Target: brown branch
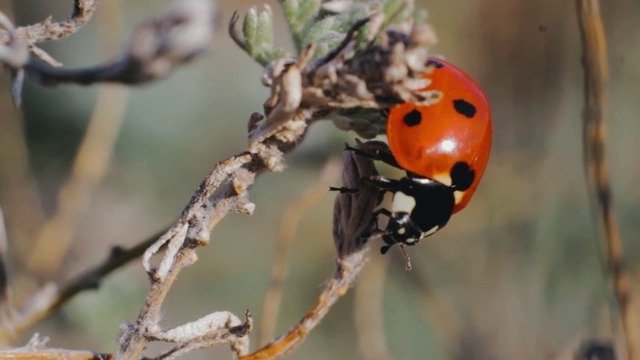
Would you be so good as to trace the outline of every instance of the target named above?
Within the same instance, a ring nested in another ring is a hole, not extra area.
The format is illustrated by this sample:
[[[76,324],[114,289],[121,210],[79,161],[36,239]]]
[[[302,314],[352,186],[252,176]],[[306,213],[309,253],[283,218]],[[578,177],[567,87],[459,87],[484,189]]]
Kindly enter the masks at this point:
[[[51,17],[46,18],[45,20],[37,24],[19,27],[15,29],[11,26],[4,26],[7,31],[0,32],[0,44],[5,45],[0,47],[0,61],[11,64],[11,67],[15,69],[22,66],[27,61],[21,62],[15,62],[19,59],[24,58],[18,54],[28,54],[25,50],[29,51],[34,55],[53,67],[62,65],[42,49],[36,46],[36,43],[53,40],[58,40],[68,36],[76,32],[90,21],[97,7],[97,0],[74,0],[74,4],[72,14],[68,19],[58,22],[53,22]],[[13,51],[11,56],[8,60],[1,55],[6,50],[5,46],[12,43],[17,43],[21,44],[19,51]]]
[[[124,327],[120,339],[118,358],[128,360],[138,359],[150,342],[159,340],[178,343],[197,341],[203,334],[192,334],[191,340],[185,340],[186,333],[179,339],[171,339],[159,325],[161,308],[168,292],[180,271],[196,261],[196,248],[209,244],[212,228],[231,211],[251,214],[255,206],[248,200],[248,192],[257,175],[265,171],[283,172],[282,155],[293,149],[301,142],[309,124],[337,108],[359,106],[386,107],[387,103],[377,103],[376,96],[396,104],[405,98],[420,101],[421,95],[409,89],[410,77],[417,77],[426,71],[428,39],[433,38],[421,33],[432,29],[424,27],[414,27],[410,25],[396,29],[390,29],[384,34],[381,45],[371,43],[359,50],[356,37],[339,52],[312,62],[313,46],[308,46],[298,60],[280,59],[266,69],[262,82],[271,88],[271,96],[265,103],[265,116],[253,114],[249,122],[248,150],[219,163],[205,179],[183,211],[179,221],[149,248],[143,257],[143,265],[150,276],[151,288],[135,323]],[[296,347],[320,320],[339,296],[343,295],[364,262],[364,237],[353,229],[365,229],[369,227],[373,209],[378,202],[376,195],[371,199],[363,195],[371,194],[366,188],[358,194],[339,194],[335,209],[334,234],[338,252],[338,271],[316,305],[284,340],[273,343],[265,351],[279,353]],[[347,152],[357,171],[346,171],[344,178],[351,184],[358,184],[361,163],[367,163],[370,172],[372,160],[352,159],[352,152]],[[157,265],[151,265],[151,259],[166,243],[166,250]],[[245,350],[232,347],[236,356],[246,355]],[[363,26],[361,22],[349,30],[354,33]],[[369,83],[377,84],[371,93],[367,89]],[[371,66],[372,59],[380,62],[382,66]],[[236,339],[230,336],[226,341],[232,345]],[[239,333],[237,337],[248,336]]]
[[[73,243],[75,228],[88,208],[91,197],[104,177],[110,164],[114,148],[124,116],[128,97],[128,90],[122,87],[100,88],[98,93],[97,102],[92,115],[85,135],[75,156],[70,176],[61,187],[58,194],[57,207],[52,215],[43,225],[40,230],[27,263],[28,268],[41,279],[49,279],[59,273],[60,267]]]
[[[39,23],[17,28],[16,32],[19,38],[31,44],[53,40],[58,40],[68,36],[76,32],[90,21],[97,7],[97,0],[74,0],[72,15],[68,19],[58,22],[53,22],[51,16]]]
[[[115,360],[115,358],[112,354],[98,353],[88,351],[61,349],[45,349],[41,350],[0,350],[0,357],[4,360]]]
[[[100,264],[95,267],[84,272],[73,280],[59,289],[54,284],[46,287],[40,292],[33,296],[41,301],[31,301],[29,305],[17,313],[13,314],[13,321],[0,328],[0,342],[5,342],[6,339],[14,334],[29,328],[53,314],[76,295],[83,291],[97,289],[104,278],[115,270],[140,257],[148,247],[156,241],[156,239],[168,230],[164,229],[129,249],[124,249],[120,247],[114,247],[108,257]]]
[[[74,159],[70,176],[61,187],[57,195],[57,206],[52,215],[40,228],[35,241],[31,246],[33,250],[26,260],[28,268],[41,280],[48,280],[59,274],[60,267],[73,243],[75,229],[89,206],[91,197],[107,172],[121,125],[124,119],[129,94],[125,87],[100,87],[88,127]],[[122,26],[120,16],[122,11],[120,1],[111,1],[104,4],[98,16],[97,24],[102,35],[101,47],[111,47],[118,42],[118,35]]]
[[[608,69],[606,39],[600,13],[599,0],[577,0],[577,14],[583,49],[583,59],[585,83],[585,106],[583,116],[584,126],[583,130],[584,158],[589,187],[594,191],[600,222],[604,231],[605,251],[612,278],[614,292],[622,323],[628,360],[640,360],[640,330],[638,326],[639,318],[635,315],[630,277],[624,266],[622,242],[614,209],[611,189],[605,154],[606,132],[605,115],[607,99]]]
[[[363,360],[387,360],[393,358],[390,354],[387,348],[384,321],[385,312],[383,307],[384,293],[386,274],[389,263],[389,257],[377,256],[372,259],[371,264],[364,270],[359,282],[354,291],[354,320],[357,337],[358,345],[359,358]]]
[[[63,83],[71,83],[87,85],[99,82],[113,82],[132,85],[145,83],[165,77],[176,68],[192,60],[207,51],[212,40],[215,26],[216,8],[209,0],[200,0],[180,1],[174,0],[168,9],[156,19],[139,24],[135,29],[130,39],[126,53],[116,60],[100,65],[77,69],[70,69],[50,66],[36,60],[30,61],[26,67],[27,73],[31,80],[42,85],[53,86]]]
[[[0,62],[12,68],[12,93],[16,105],[20,106],[22,89],[25,75],[38,84],[49,86],[53,86],[63,83],[86,85],[102,82],[113,82],[131,85],[146,83],[166,77],[175,69],[206,52],[211,42],[215,28],[216,8],[210,0],[174,0],[169,8],[158,18],[138,25],[131,36],[126,53],[113,61],[90,67],[74,69],[51,66],[59,64],[42,50],[34,46],[34,42],[57,39],[76,31],[79,25],[89,20],[95,9],[95,0],[77,0],[74,15],[68,22],[52,23],[49,18],[42,23],[27,27],[15,29],[4,15],[0,13],[0,23],[8,29],[0,37]],[[44,61],[28,56],[29,48]]]
[[[0,358],[4,360],[111,360],[115,359],[113,355],[92,352],[88,351],[49,348],[44,347],[50,338],[42,337],[38,334],[34,334],[27,345],[19,348],[7,350],[0,350]]]
[[[288,206],[283,215],[279,233],[275,247],[275,256],[272,268],[271,284],[265,296],[263,307],[263,316],[259,333],[258,343],[262,345],[274,338],[284,285],[288,271],[288,257],[291,244],[300,221],[303,215],[327,195],[329,186],[336,182],[342,168],[341,164],[338,160],[331,158],[325,165],[321,172],[319,181]]]

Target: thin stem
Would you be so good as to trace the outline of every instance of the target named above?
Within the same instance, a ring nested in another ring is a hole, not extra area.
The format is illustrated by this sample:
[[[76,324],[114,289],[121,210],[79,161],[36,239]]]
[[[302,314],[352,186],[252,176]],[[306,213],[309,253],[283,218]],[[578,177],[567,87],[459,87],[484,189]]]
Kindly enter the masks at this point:
[[[321,321],[338,299],[346,294],[358,274],[359,274],[366,262],[366,255],[369,247],[365,247],[341,259],[337,260],[337,268],[333,277],[328,283],[315,304],[296,325],[293,326],[288,332],[266,346],[255,352],[246,356],[241,357],[237,360],[255,360],[278,359],[290,353],[299,347],[303,343],[307,336]]]
[[[605,154],[606,136],[605,114],[607,99],[608,69],[606,40],[598,0],[577,0],[577,14],[583,48],[583,59],[585,83],[585,104],[583,116],[583,126],[584,158],[589,186],[594,192],[600,222],[604,232],[605,252],[610,268],[614,291],[622,323],[628,359],[635,360],[640,359],[640,331],[632,300],[631,282],[623,261],[623,249],[613,202]]]
[[[110,164],[115,145],[124,116],[128,100],[128,90],[121,86],[104,86],[99,88],[96,104],[86,132],[75,157],[70,176],[62,186],[58,194],[58,206],[53,214],[40,229],[31,254],[27,261],[27,266],[43,280],[59,274],[60,267],[72,245],[76,228],[82,217],[89,207],[91,197],[104,177]],[[103,4],[106,11],[100,12],[98,22],[101,26],[102,42],[108,53],[113,53],[122,22],[120,1],[111,1]]]
[[[271,284],[265,296],[263,307],[263,318],[261,324],[258,343],[263,345],[274,338],[281,303],[283,287],[288,273],[288,257],[290,248],[301,218],[306,213],[328,194],[327,190],[330,184],[335,183],[340,176],[341,162],[334,158],[326,163],[321,173],[319,181],[310,188],[301,196],[289,205],[284,213],[275,248],[275,257],[272,269]]]
[[[83,291],[96,289],[99,285],[100,281],[117,269],[125,265],[131,261],[140,257],[148,247],[156,241],[167,229],[163,230],[150,236],[138,244],[131,248],[125,249],[118,247],[113,248],[110,255],[102,263],[91,269],[89,269],[60,289],[54,296],[49,299],[48,303],[16,316],[10,326],[0,328],[0,343],[5,342],[8,337],[27,329],[53,314],[76,295]]]

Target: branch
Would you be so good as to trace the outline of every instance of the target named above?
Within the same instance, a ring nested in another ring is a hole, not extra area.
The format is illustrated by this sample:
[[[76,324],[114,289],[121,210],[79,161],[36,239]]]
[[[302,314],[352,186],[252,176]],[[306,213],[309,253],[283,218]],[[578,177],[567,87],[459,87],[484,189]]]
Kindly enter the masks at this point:
[[[380,45],[370,41],[380,30],[374,26],[369,27],[370,35],[364,37],[366,45],[353,35],[365,24],[360,21],[350,29],[348,39],[329,55],[312,61],[314,46],[307,47],[297,61],[280,58],[265,69],[263,83],[271,88],[271,97],[264,103],[265,115],[255,114],[249,120],[248,150],[219,163],[204,180],[183,211],[179,220],[147,250],[143,258],[143,265],[150,277],[151,288],[135,323],[124,326],[120,339],[119,359],[138,359],[150,342],[159,340],[177,343],[197,342],[203,334],[190,334],[191,338],[168,338],[159,323],[162,304],[179,272],[196,261],[195,249],[210,243],[210,233],[217,223],[230,212],[252,213],[255,206],[249,201],[248,192],[258,174],[266,171],[283,172],[283,154],[293,149],[301,142],[309,124],[330,112],[341,108],[356,107],[383,108],[389,104],[407,100],[424,101],[424,96],[411,89],[412,82],[427,70],[427,48],[431,43],[430,28],[410,24],[388,29],[381,37]],[[334,237],[338,254],[338,268],[334,277],[314,308],[298,326],[303,332],[313,328],[339,296],[343,295],[364,262],[364,244],[366,240],[361,231],[370,227],[373,208],[378,204],[378,196],[371,198],[364,196],[376,190],[364,189],[359,194],[342,194],[337,197],[334,225]],[[372,162],[358,159],[345,158],[345,165],[353,163],[345,173],[345,183],[357,184],[363,170],[374,171]],[[166,249],[157,265],[151,265],[151,259],[166,243]],[[305,334],[298,331],[291,334],[293,342],[284,346],[288,348],[302,340],[294,337]],[[233,344],[246,334],[227,337],[227,343]],[[245,350],[232,347],[236,356],[246,355]],[[379,23],[381,18],[373,16],[367,20]]]
[[[288,332],[252,354],[239,358],[243,360],[277,359],[291,353],[303,343],[307,336],[320,322],[339,298],[344,296],[367,261],[366,255],[369,249],[365,245],[373,230],[372,215],[381,198],[381,192],[370,184],[360,184],[360,178],[377,174],[373,160],[358,156],[354,152],[345,150],[343,154],[343,187],[350,188],[359,188],[360,191],[353,193],[338,193],[334,205],[333,234],[337,257],[336,262],[336,269],[333,277],[328,283],[311,310],[295,325]]]
[[[16,105],[20,105],[22,88],[25,75],[40,85],[53,86],[63,83],[86,85],[102,82],[112,82],[133,85],[141,84],[164,78],[178,67],[206,52],[211,42],[215,28],[216,8],[210,0],[173,0],[170,7],[159,18],[139,24],[132,34],[127,51],[120,57],[110,62],[86,68],[72,69],[50,66],[56,61],[45,55],[41,49],[34,50],[36,54],[40,54],[41,61],[28,56],[28,49],[33,47],[34,41],[52,40],[76,31],[78,25],[88,21],[95,8],[94,0],[77,0],[74,15],[68,23],[51,23],[50,19],[30,27],[14,29],[12,24],[2,15],[0,22],[8,30],[3,34],[4,38],[0,43],[0,63],[9,66],[13,72],[12,94]],[[60,25],[66,30],[61,30]]]
[[[167,231],[164,229],[129,249],[124,249],[120,247],[114,247],[108,257],[100,264],[93,268],[86,271],[66,285],[60,288],[53,284],[46,286],[33,296],[26,306],[18,312],[14,313],[10,323],[6,323],[0,330],[0,340],[5,339],[25,329],[29,328],[53,314],[76,295],[82,291],[97,289],[104,278],[115,270],[140,257],[148,247],[156,241],[159,236]]]
[[[345,295],[366,262],[366,255],[369,249],[365,247],[337,261],[337,268],[333,277],[329,282],[315,304],[300,321],[285,334],[279,337],[278,340],[272,342],[254,353],[239,358],[239,360],[250,360],[277,359],[289,354],[295,350],[301,345],[308,335],[320,322],[339,298]]]
[[[357,339],[359,358],[363,360],[389,360],[393,358],[389,352],[387,345],[384,322],[385,313],[383,305],[387,271],[389,267],[389,257],[376,256],[371,260],[372,264],[363,271],[360,281],[354,291],[353,309],[354,321]]]
[[[57,274],[73,243],[76,226],[88,208],[93,193],[106,174],[111,161],[114,148],[125,113],[126,106],[128,99],[128,90],[122,87],[99,88],[96,104],[87,129],[74,159],[70,176],[61,187],[58,193],[57,206],[52,214],[39,230],[35,242],[31,245],[33,249],[26,260],[28,268],[39,278],[43,280],[49,280]]]
[[[295,234],[302,216],[327,195],[327,188],[336,182],[342,168],[341,163],[332,157],[325,165],[321,172],[319,181],[288,206],[283,215],[274,252],[275,256],[272,268],[271,283],[263,301],[263,314],[258,343],[262,345],[271,340],[274,336],[281,303],[282,294],[288,271],[288,265],[289,251]]]
[[[97,0],[74,0],[73,10],[71,15],[68,19],[58,22],[53,22],[51,17],[46,18],[45,20],[39,23],[27,26],[20,27],[15,31],[18,38],[32,44],[46,41],[57,40],[64,38],[76,32],[90,21],[97,7]]]
[[[640,331],[633,301],[630,276],[624,267],[622,242],[614,209],[611,189],[605,154],[606,132],[605,116],[607,97],[608,70],[606,40],[598,0],[577,0],[577,13],[583,49],[583,59],[585,83],[585,106],[583,116],[583,132],[584,158],[589,187],[594,191],[600,222],[604,231],[605,251],[613,284],[613,289],[622,321],[628,359],[633,360],[640,360]]]
[[[66,20],[59,22],[53,22],[50,16],[43,21],[33,25],[25,26],[14,29],[13,25],[9,26],[3,24],[6,30],[0,33],[0,54],[2,54],[5,46],[17,43],[20,44],[18,49],[14,49],[9,53],[9,57],[0,56],[0,62],[4,63],[15,69],[22,67],[26,62],[30,50],[34,55],[53,67],[62,65],[54,59],[47,53],[43,50],[35,45],[36,43],[53,40],[58,40],[68,36],[76,32],[90,21],[97,7],[97,0],[74,0],[73,10],[71,16]]]
[[[205,53],[211,43],[214,31],[216,15],[216,8],[209,0],[174,0],[169,8],[159,18],[138,25],[130,38],[127,52],[119,58],[111,62],[82,69],[68,69],[52,67],[36,60],[30,61],[26,68],[30,80],[43,85],[53,86],[63,83],[71,83],[87,85],[99,82],[114,82],[132,85],[145,83],[163,78],[176,68],[192,60],[199,55]]]
[[[114,356],[110,354],[97,353],[88,351],[77,350],[59,349],[46,348],[45,346],[49,339],[48,337],[42,337],[36,332],[24,347],[7,350],[0,350],[0,358],[7,360],[113,360]]]

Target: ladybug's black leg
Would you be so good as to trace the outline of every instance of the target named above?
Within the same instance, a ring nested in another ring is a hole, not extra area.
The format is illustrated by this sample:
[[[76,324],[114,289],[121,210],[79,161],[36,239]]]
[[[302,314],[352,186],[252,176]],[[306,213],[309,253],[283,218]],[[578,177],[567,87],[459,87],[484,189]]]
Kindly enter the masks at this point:
[[[378,175],[371,175],[373,176],[364,177],[360,179],[360,181],[368,183],[383,191],[389,191],[393,192],[397,191],[401,189],[401,185],[400,181],[393,179],[388,178]],[[329,190],[332,191],[337,191],[341,193],[355,193],[359,192],[359,189],[355,189],[343,187],[330,187]]]
[[[359,191],[359,189],[355,189],[343,187],[329,187],[329,191],[337,191],[342,194],[349,193],[358,193]]]
[[[363,143],[359,143],[357,148],[351,147],[347,145],[344,149],[351,151],[360,156],[375,160],[380,161],[397,168],[402,169],[402,167],[398,164],[386,143],[379,141],[370,141]]]
[[[394,192],[398,191],[402,189],[402,185],[400,181],[395,179],[391,179],[383,176],[377,175],[371,175],[373,176],[364,177],[360,180],[370,184],[376,187],[381,190],[386,191]]]

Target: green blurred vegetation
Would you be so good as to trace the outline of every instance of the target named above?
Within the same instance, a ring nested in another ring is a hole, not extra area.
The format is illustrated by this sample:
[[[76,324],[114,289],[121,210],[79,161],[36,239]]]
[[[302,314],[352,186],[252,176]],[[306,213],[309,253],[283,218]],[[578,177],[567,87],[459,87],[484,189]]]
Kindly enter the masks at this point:
[[[610,337],[618,323],[607,320],[611,297],[602,273],[594,221],[588,202],[582,162],[582,83],[581,52],[573,2],[512,0],[444,0],[418,2],[426,9],[440,39],[435,51],[473,75],[488,93],[494,117],[494,150],[483,182],[467,209],[454,217],[446,229],[411,250],[414,273],[406,273],[401,259],[392,258],[386,283],[384,314],[389,351],[398,359],[566,359],[585,337]],[[222,23],[212,53],[162,81],[132,90],[114,159],[75,235],[75,245],[64,266],[63,280],[102,260],[113,245],[132,245],[175,220],[199,183],[217,161],[245,149],[246,123],[251,113],[259,110],[268,93],[259,81],[261,70],[224,32],[233,10],[245,11],[259,2],[221,0]],[[249,307],[258,322],[269,278],[273,247],[284,208],[315,182],[326,159],[340,155],[344,143],[355,136],[339,132],[329,123],[314,124],[301,147],[288,157],[286,173],[262,175],[251,193],[257,208],[254,216],[232,215],[215,228],[211,245],[199,251],[200,261],[182,273],[165,307],[166,324],[178,325],[219,309],[241,314]],[[5,210],[15,256],[15,283],[28,282],[18,255],[27,253],[34,225],[54,209],[59,185],[65,180],[95,102],[96,89],[71,86],[46,89],[27,87],[21,117],[11,106],[8,91],[0,92],[1,122],[18,120],[25,134],[30,166],[40,198],[37,202],[8,182],[0,182],[0,203]],[[640,2],[631,0],[602,1],[611,65],[608,152],[615,202],[631,274],[638,289],[640,178],[640,100]],[[114,351],[119,324],[134,320],[149,285],[138,262],[109,278],[98,291],[81,294],[60,313],[25,334],[17,343],[23,343],[35,330],[52,338],[50,346]],[[279,332],[286,330],[312,305],[321,285],[333,270],[331,229],[332,195],[328,196],[303,218],[294,243]],[[42,46],[67,66],[91,65],[116,55],[118,46],[103,43],[100,31],[112,31],[124,41],[137,21],[154,15],[167,1],[140,0],[122,3],[123,25],[99,23],[106,18],[98,16],[83,30],[64,40]],[[354,359],[358,356],[351,294],[338,304],[292,359]],[[0,9],[12,9],[17,24],[34,23],[51,14],[60,19],[70,11],[70,0],[2,0]],[[275,46],[293,51],[278,4],[270,0],[276,19]],[[442,298],[453,316],[443,317],[434,297]],[[9,160],[20,160],[4,153],[0,158],[1,173]],[[210,358],[210,351],[191,354],[187,359]],[[9,88],[6,74],[1,88]],[[226,348],[213,351],[227,355]]]

